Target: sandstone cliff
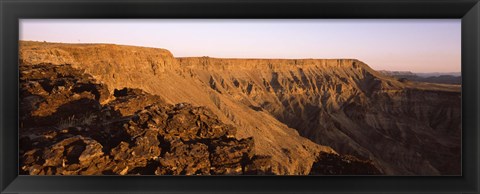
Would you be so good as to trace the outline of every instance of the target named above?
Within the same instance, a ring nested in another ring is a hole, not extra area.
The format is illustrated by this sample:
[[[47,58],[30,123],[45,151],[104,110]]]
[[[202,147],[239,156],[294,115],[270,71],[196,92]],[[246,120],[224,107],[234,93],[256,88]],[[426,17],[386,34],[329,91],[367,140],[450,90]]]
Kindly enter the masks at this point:
[[[460,116],[461,98],[459,85],[432,84],[407,81],[401,82],[394,78],[378,73],[359,60],[347,59],[318,60],[312,59],[297,60],[265,59],[221,59],[202,57],[204,58],[182,58],[178,60],[184,69],[219,93],[227,95],[259,111],[268,112],[287,125],[298,130],[301,134],[317,143],[330,146],[340,153],[353,155],[375,161],[387,174],[420,174],[424,175],[445,174],[460,174]]]
[[[336,161],[342,159],[320,156],[320,152],[335,153],[334,148],[338,153],[351,155],[366,160],[370,160],[379,167],[381,172],[389,174],[460,174],[460,86],[409,82],[402,82],[378,73],[360,61],[351,59],[327,60],[306,59],[298,60],[264,59],[218,59],[205,57],[175,59],[168,50],[126,46],[94,44],[63,44],[32,42],[20,42],[20,64],[27,66],[45,63],[53,65],[71,64],[74,68],[92,76],[96,80],[105,85],[110,93],[125,88],[137,88],[158,96],[163,101],[170,104],[189,103],[195,106],[205,106],[224,123],[237,127],[237,139],[252,137],[255,142],[254,150],[258,155],[271,156],[272,172],[278,174],[305,174],[322,172],[322,170],[311,171],[311,166],[325,166],[321,158]],[[98,98],[100,105],[111,104],[115,97]]]

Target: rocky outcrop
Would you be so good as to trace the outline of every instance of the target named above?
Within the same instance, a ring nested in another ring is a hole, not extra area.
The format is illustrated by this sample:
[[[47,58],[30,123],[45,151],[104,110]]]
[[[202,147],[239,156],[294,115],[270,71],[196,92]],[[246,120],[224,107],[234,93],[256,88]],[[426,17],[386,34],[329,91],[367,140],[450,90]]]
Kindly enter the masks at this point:
[[[173,105],[163,103],[158,96],[151,95],[140,90],[127,88],[115,91],[113,96],[109,96],[108,89],[89,76],[67,65],[40,64],[33,66],[21,66],[21,100],[22,114],[20,137],[20,174],[41,175],[87,175],[110,174],[124,175],[130,174],[173,175],[220,175],[253,174],[272,174],[270,161],[257,162],[259,157],[254,152],[255,144],[253,138],[235,139],[236,128],[223,123],[209,110],[204,107],[197,107],[184,103]],[[42,104],[53,104],[48,106]]]
[[[54,66],[47,64],[41,64],[30,66],[20,66],[20,113],[21,111],[20,123],[23,127],[46,126],[56,125],[58,121],[64,122],[62,119],[68,119],[68,116],[87,114],[90,110],[98,110],[103,102],[109,100],[110,93],[104,84],[96,83],[91,76],[85,76],[77,71],[71,71],[73,69],[64,65]],[[49,117],[49,119],[44,118]]]
[[[37,42],[27,42],[21,41],[19,53],[21,64],[39,64],[44,63],[57,64],[70,64],[73,68],[81,69],[106,85],[110,91],[123,88],[135,88],[139,84],[143,85],[143,90],[149,93],[156,89],[154,85],[150,84],[152,80],[155,82],[166,76],[165,72],[169,70],[177,69],[178,64],[169,51],[164,49],[142,47],[111,45],[113,44],[64,44]]]
[[[124,88],[118,90],[114,88],[114,94],[115,100],[108,103],[112,110],[119,112],[123,116],[133,115],[136,111],[143,109],[147,105],[155,103],[164,103],[164,101],[161,97],[147,93],[140,89]]]
[[[348,155],[342,156],[337,154],[325,153],[321,153],[312,167],[312,170],[310,171],[310,175],[380,175],[382,174],[375,165],[373,161],[367,160],[361,160],[355,157]]]

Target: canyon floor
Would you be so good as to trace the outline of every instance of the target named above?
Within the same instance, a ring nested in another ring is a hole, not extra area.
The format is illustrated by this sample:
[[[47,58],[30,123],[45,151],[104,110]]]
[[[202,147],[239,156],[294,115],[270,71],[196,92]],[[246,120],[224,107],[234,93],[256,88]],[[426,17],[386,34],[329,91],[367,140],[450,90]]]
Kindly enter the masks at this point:
[[[226,59],[203,57],[176,58],[166,49],[106,44],[72,44],[19,41],[20,144],[20,173],[32,175],[461,175],[461,85],[419,82],[391,77],[371,69],[368,65],[357,59]]]

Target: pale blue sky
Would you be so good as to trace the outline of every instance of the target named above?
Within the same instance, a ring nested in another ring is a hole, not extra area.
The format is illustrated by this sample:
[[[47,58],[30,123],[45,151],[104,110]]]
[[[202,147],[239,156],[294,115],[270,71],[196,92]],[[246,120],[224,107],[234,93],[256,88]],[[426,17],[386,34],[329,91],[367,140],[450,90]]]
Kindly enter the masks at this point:
[[[314,20],[205,20],[201,19],[189,20],[172,19],[168,20],[111,20],[21,19],[20,24],[20,40],[28,40],[71,43],[109,43],[164,48],[170,50],[176,57],[195,56],[204,56],[230,58],[354,58],[365,62],[376,70],[392,70],[422,72],[459,72],[461,68],[461,23],[460,19],[424,20],[361,20],[357,19],[329,20],[322,19]]]

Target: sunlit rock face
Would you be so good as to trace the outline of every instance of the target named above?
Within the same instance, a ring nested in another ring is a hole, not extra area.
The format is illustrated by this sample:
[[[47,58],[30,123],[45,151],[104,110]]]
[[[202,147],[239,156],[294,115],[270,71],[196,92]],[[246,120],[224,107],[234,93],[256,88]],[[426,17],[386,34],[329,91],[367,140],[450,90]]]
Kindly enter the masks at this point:
[[[312,59],[291,60],[277,59],[220,59],[204,57],[194,58],[174,58],[168,50],[126,46],[90,44],[60,44],[33,42],[20,42],[20,67],[26,71],[21,78],[23,129],[30,131],[35,126],[50,126],[55,123],[47,118],[61,119],[71,110],[82,115],[94,115],[90,120],[106,122],[103,136],[95,133],[88,127],[76,126],[77,131],[88,129],[94,137],[88,136],[76,141],[96,145],[93,140],[101,143],[103,153],[96,156],[117,166],[101,173],[126,174],[138,173],[169,174],[249,174],[329,174],[356,174],[360,171],[331,169],[327,171],[318,168],[334,168],[330,161],[357,161],[354,166],[371,165],[371,173],[417,175],[460,174],[461,100],[459,85],[434,84],[401,80],[378,73],[359,60],[349,59],[330,60]],[[203,113],[186,113],[198,109],[205,110],[215,121],[215,125],[201,125],[206,129],[189,131],[197,124],[189,122]],[[144,159],[128,156],[115,160],[112,153],[130,153],[136,148],[148,158]],[[32,79],[28,71],[52,71],[46,76]],[[43,159],[36,152],[27,154],[29,158],[39,158],[29,166],[42,165]],[[46,166],[36,166],[33,174],[49,172]],[[105,135],[119,134],[112,142],[105,144]],[[152,133],[157,133],[158,150],[144,148],[157,144],[153,139]],[[146,110],[158,115],[138,119]],[[182,157],[197,163],[179,165]],[[72,71],[70,76],[53,75],[62,71]],[[178,116],[162,117],[161,111]],[[70,81],[71,77],[78,79],[79,86]],[[73,107],[65,109],[60,108],[66,103]],[[24,139],[27,145],[34,143],[31,139]],[[24,153],[39,146],[31,145]],[[130,163],[120,164],[123,159],[129,159]],[[47,149],[53,149],[53,145],[42,145]],[[170,144],[178,146],[178,149],[171,149]],[[166,131],[153,129],[163,127]],[[66,134],[72,134],[73,127]],[[195,155],[188,151],[195,150]],[[206,143],[203,139],[212,140]]]
[[[359,60],[344,59],[340,60],[316,60],[312,59],[298,60],[217,59],[213,58],[182,58],[178,61],[188,71],[218,93],[230,96],[256,111],[267,112],[290,127],[298,130],[301,135],[319,144],[330,146],[342,154],[348,154],[374,161],[386,174],[419,174],[424,175],[447,174],[460,174],[461,101],[460,86],[455,85],[424,83],[401,80],[378,73]]]

